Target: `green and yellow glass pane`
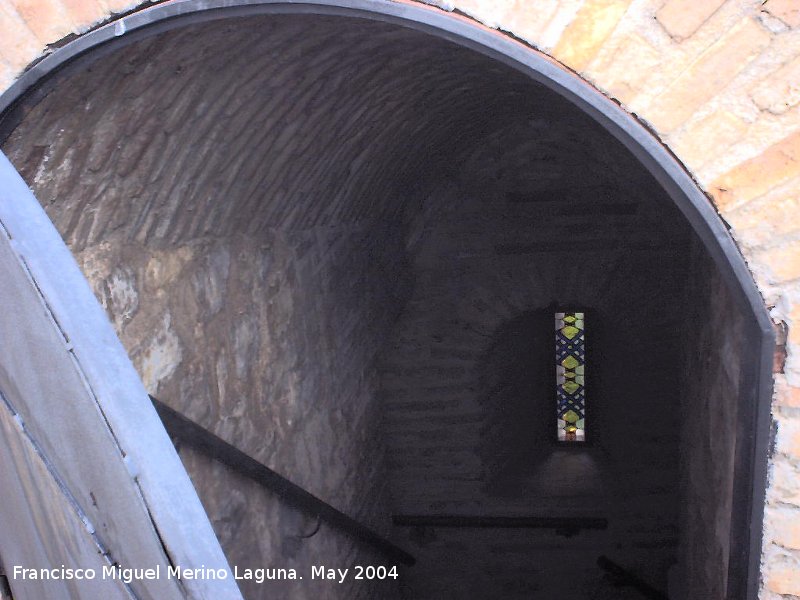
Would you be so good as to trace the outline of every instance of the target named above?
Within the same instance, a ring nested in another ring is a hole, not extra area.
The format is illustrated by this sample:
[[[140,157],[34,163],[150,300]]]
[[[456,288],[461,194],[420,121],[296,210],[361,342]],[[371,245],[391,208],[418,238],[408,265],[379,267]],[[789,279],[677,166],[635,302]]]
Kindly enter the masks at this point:
[[[581,312],[556,312],[555,317],[556,351],[556,374],[558,439],[567,442],[585,441],[585,314]]]

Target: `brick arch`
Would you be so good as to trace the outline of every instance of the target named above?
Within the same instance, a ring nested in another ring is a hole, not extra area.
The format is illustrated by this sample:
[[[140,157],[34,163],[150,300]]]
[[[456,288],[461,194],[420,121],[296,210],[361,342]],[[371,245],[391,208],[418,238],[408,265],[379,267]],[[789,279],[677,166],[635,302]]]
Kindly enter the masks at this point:
[[[490,48],[487,39],[504,47],[491,51],[525,68],[581,105],[634,150],[682,207],[720,263],[747,291],[743,298],[760,317],[763,332],[767,326],[762,303],[728,233],[699,189],[658,140],[672,149],[714,199],[723,216],[741,231],[736,235],[770,304],[783,301],[785,313],[797,310],[790,300],[798,273],[793,225],[784,212],[796,209],[791,196],[798,178],[798,119],[791,93],[780,89],[797,72],[798,45],[789,40],[799,19],[788,4],[771,0],[764,11],[744,2],[713,2],[688,10],[680,0],[635,8],[626,1],[553,2],[550,10],[527,11],[521,3],[457,2],[455,7],[489,26],[504,29],[537,46],[615,98],[645,122],[637,122],[604,95],[563,70],[559,64],[487,29],[417,4],[375,3],[398,18],[408,11],[424,13],[438,24],[447,22],[451,36],[462,27],[472,28],[471,43]],[[6,11],[5,21],[8,31],[2,48],[4,104],[8,104],[27,86],[72,52],[82,51],[99,41],[133,31],[139,18],[144,25],[160,8],[167,17],[192,10],[192,4],[167,4],[120,19],[108,27],[91,32],[52,54],[14,83],[15,76],[40,53],[43,46],[107,18],[108,11],[128,10],[130,3],[68,3],[44,2]],[[791,376],[778,375],[778,406],[797,402],[798,391]],[[668,44],[672,53],[666,73],[654,73],[662,63],[659,44]],[[778,594],[798,591],[778,575],[769,588]],[[759,112],[750,123],[739,104],[750,102]],[[751,62],[757,69],[748,82],[735,82]],[[705,143],[728,150],[716,152],[723,157],[707,159]],[[798,452],[783,436],[779,452],[788,455]],[[762,59],[766,49],[776,47],[775,59]],[[525,64],[524,58],[536,56],[537,66]],[[779,481],[774,500],[780,503],[782,491]],[[656,138],[647,131],[645,123],[658,133]],[[785,243],[769,245],[779,235]],[[790,332],[790,351],[795,340]]]
[[[416,3],[341,4],[333,2],[310,2],[297,12],[336,15],[357,15],[365,10],[371,18],[433,32],[442,37],[453,36],[459,44],[506,63],[555,91],[592,117],[626,146],[664,187],[690,222],[726,275],[738,281],[752,309],[757,313],[763,305],[750,283],[751,279],[727,230],[688,173],[653,131],[651,123],[627,112],[622,104],[568,71],[553,58],[460,16],[452,16]],[[128,15],[98,29],[88,32],[45,58],[15,81],[0,97],[0,111],[5,112],[1,126],[6,133],[16,125],[16,113],[23,113],[27,94],[35,104],[60,75],[81,64],[86,57],[94,61],[99,55],[87,51],[97,48],[104,52],[183,24],[236,15],[294,12],[271,0],[248,2],[232,7],[227,3],[213,1],[166,3]],[[587,50],[579,51],[585,37],[578,14],[572,24],[581,43],[572,44],[562,39],[553,51],[557,57],[561,51],[575,63]],[[744,193],[723,179],[716,185],[720,197],[736,197]],[[764,166],[750,160],[744,167],[745,174],[730,173],[727,178],[746,178]],[[774,151],[785,157],[788,150],[782,146]],[[768,152],[761,160],[771,158]]]

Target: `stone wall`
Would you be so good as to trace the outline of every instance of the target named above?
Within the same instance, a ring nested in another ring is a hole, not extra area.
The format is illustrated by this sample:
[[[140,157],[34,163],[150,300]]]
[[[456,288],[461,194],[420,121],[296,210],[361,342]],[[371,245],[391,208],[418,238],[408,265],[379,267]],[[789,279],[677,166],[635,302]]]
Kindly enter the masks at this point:
[[[381,440],[377,430],[378,414],[374,401],[375,376],[372,364],[394,314],[402,276],[396,260],[397,237],[381,228],[346,230],[314,230],[290,236],[279,233],[255,240],[239,235],[230,240],[201,240],[164,251],[110,239],[85,249],[76,256],[113,321],[150,393],[328,502],[380,530],[387,530]],[[351,541],[325,528],[311,540],[301,541],[299,536],[313,528],[314,519],[296,514],[275,497],[186,449],[181,453],[232,565],[242,568],[268,565],[301,568],[353,552]],[[242,584],[246,597],[327,597],[342,590]]]
[[[379,413],[374,398],[376,383],[373,362],[394,316],[403,279],[398,262],[398,237],[375,225],[371,229],[351,228],[312,230],[290,235],[277,232],[257,240],[239,235],[227,240],[199,240],[163,251],[110,238],[77,254],[77,258],[113,322],[149,392],[215,433],[328,502],[383,532],[388,528],[382,442],[378,431]],[[314,518],[296,512],[274,496],[186,448],[180,452],[230,561],[241,569],[268,565],[297,568],[302,573],[335,557],[377,557],[357,551],[351,540],[325,526],[310,540],[299,539],[314,528]],[[343,591],[335,584],[290,586],[282,582],[265,585],[244,582],[240,585],[247,598],[296,598],[341,597]],[[350,597],[369,597],[369,589],[360,584]]]

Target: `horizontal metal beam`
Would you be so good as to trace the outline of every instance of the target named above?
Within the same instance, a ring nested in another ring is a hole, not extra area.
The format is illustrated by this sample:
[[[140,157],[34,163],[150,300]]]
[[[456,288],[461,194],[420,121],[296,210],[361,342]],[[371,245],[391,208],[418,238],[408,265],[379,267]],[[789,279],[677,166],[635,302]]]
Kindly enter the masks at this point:
[[[570,536],[584,529],[606,529],[608,525],[608,519],[599,517],[550,517],[528,516],[487,516],[465,515],[392,515],[392,521],[395,526],[416,527],[480,528],[523,528],[554,529],[557,533]]]
[[[183,415],[151,396],[152,402],[166,429],[170,436],[227,466],[236,472],[258,483],[276,494],[289,504],[326,522],[356,540],[372,547],[392,560],[410,566],[417,562],[413,556],[372,530],[284,477]]]

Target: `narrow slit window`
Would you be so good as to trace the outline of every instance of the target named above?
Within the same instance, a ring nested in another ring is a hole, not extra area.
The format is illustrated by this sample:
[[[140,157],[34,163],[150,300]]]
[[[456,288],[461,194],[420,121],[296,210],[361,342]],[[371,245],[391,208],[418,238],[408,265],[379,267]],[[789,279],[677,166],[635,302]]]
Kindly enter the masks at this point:
[[[565,442],[583,442],[586,438],[585,350],[585,312],[556,312],[555,317],[557,416],[557,440]]]

